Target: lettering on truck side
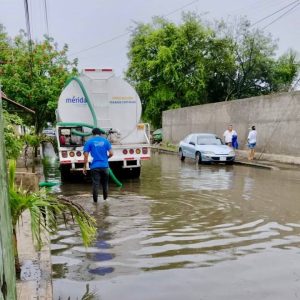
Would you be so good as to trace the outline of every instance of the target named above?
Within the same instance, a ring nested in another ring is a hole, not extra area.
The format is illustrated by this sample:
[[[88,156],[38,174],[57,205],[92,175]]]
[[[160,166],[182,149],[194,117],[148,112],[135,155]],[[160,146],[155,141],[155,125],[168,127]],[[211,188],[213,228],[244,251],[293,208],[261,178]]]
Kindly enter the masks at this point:
[[[108,103],[113,104],[136,104],[136,101],[124,100],[112,100]]]
[[[72,98],[66,98],[65,101],[67,103],[82,104],[86,104],[87,102],[85,98],[83,97],[77,97],[73,96]]]

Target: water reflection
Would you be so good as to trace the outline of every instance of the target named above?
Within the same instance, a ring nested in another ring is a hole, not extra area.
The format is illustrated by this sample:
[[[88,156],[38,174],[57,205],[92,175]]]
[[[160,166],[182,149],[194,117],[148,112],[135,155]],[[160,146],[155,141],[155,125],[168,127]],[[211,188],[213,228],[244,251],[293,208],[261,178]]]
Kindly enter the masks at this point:
[[[221,166],[216,165],[206,166],[197,165],[193,168],[189,165],[183,164],[180,170],[180,182],[183,189],[186,190],[190,189],[197,190],[205,190],[209,191],[216,190],[227,190],[232,188],[233,184],[233,166],[225,166],[221,165]]]
[[[62,192],[84,205],[97,220],[98,233],[97,240],[92,246],[86,249],[80,243],[78,229],[74,226],[66,230],[62,225],[57,236],[52,238],[52,246],[55,300],[59,296],[74,299],[83,292],[87,281],[95,289],[101,292],[102,299],[198,299],[219,299],[226,293],[225,299],[297,299],[289,293],[290,289],[300,293],[300,286],[292,284],[295,271],[300,276],[293,263],[288,264],[299,255],[300,237],[300,216],[299,187],[300,173],[296,170],[273,171],[236,166],[196,166],[192,162],[181,163],[176,157],[164,155],[154,155],[153,160],[144,164],[141,179],[125,182],[122,192],[110,185],[110,200],[106,203],[93,204],[89,191],[90,185],[62,185]],[[247,293],[254,285],[256,286],[255,293]],[[230,283],[228,274],[232,275],[235,281]],[[284,268],[284,277],[275,275],[280,273]]]

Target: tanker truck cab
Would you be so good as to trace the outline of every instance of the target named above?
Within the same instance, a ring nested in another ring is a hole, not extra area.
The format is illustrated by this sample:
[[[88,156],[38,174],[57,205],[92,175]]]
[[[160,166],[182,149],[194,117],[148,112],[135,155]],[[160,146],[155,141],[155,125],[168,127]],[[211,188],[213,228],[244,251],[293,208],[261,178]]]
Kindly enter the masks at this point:
[[[141,114],[141,102],[137,93],[125,80],[115,76],[111,69],[86,69],[77,77],[71,78],[67,83],[60,96],[56,113],[57,119],[56,133],[61,171],[62,179],[67,178],[70,172],[82,171],[84,158],[83,155],[83,145],[91,136],[91,130],[95,127],[101,128],[112,145],[112,149],[114,154],[109,160],[110,168],[127,177],[139,177],[142,161],[150,159],[151,154],[150,147],[150,129],[149,124],[140,122]],[[89,156],[89,163],[93,159]]]

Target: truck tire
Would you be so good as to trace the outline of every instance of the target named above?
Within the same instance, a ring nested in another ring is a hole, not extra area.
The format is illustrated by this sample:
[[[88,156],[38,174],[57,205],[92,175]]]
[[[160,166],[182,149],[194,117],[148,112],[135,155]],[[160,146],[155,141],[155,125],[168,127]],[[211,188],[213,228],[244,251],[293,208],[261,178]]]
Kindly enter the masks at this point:
[[[141,171],[141,167],[139,167],[132,169],[133,173],[132,172],[133,177],[131,178],[139,178],[140,176]]]
[[[61,179],[62,182],[65,182],[69,180],[70,178],[70,174],[71,176],[70,172],[71,166],[69,165],[60,165]]]
[[[141,167],[135,167],[137,168],[127,169],[123,169],[123,176],[124,178],[133,179],[138,178],[140,177]]]

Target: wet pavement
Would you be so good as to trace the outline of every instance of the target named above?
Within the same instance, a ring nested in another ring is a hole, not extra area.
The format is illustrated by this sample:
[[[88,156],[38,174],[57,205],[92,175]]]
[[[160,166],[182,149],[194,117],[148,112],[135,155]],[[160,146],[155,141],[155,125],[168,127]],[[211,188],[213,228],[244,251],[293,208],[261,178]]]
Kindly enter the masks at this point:
[[[300,168],[281,170],[269,170],[237,165],[231,166],[205,165],[199,166],[190,161],[181,163],[176,156],[155,153],[150,161],[144,163],[140,180],[123,181],[125,187],[120,190],[111,183],[109,202],[100,201],[97,205],[92,203],[89,183],[70,183],[62,185],[56,192],[61,193],[82,204],[97,220],[97,239],[91,247],[85,249],[79,237],[79,229],[75,226],[65,228],[62,224],[57,235],[52,237],[53,293],[55,299],[149,300],[252,299],[299,299],[300,292]],[[88,291],[94,294],[94,298],[88,298]],[[50,174],[56,174],[55,170],[51,170]]]

